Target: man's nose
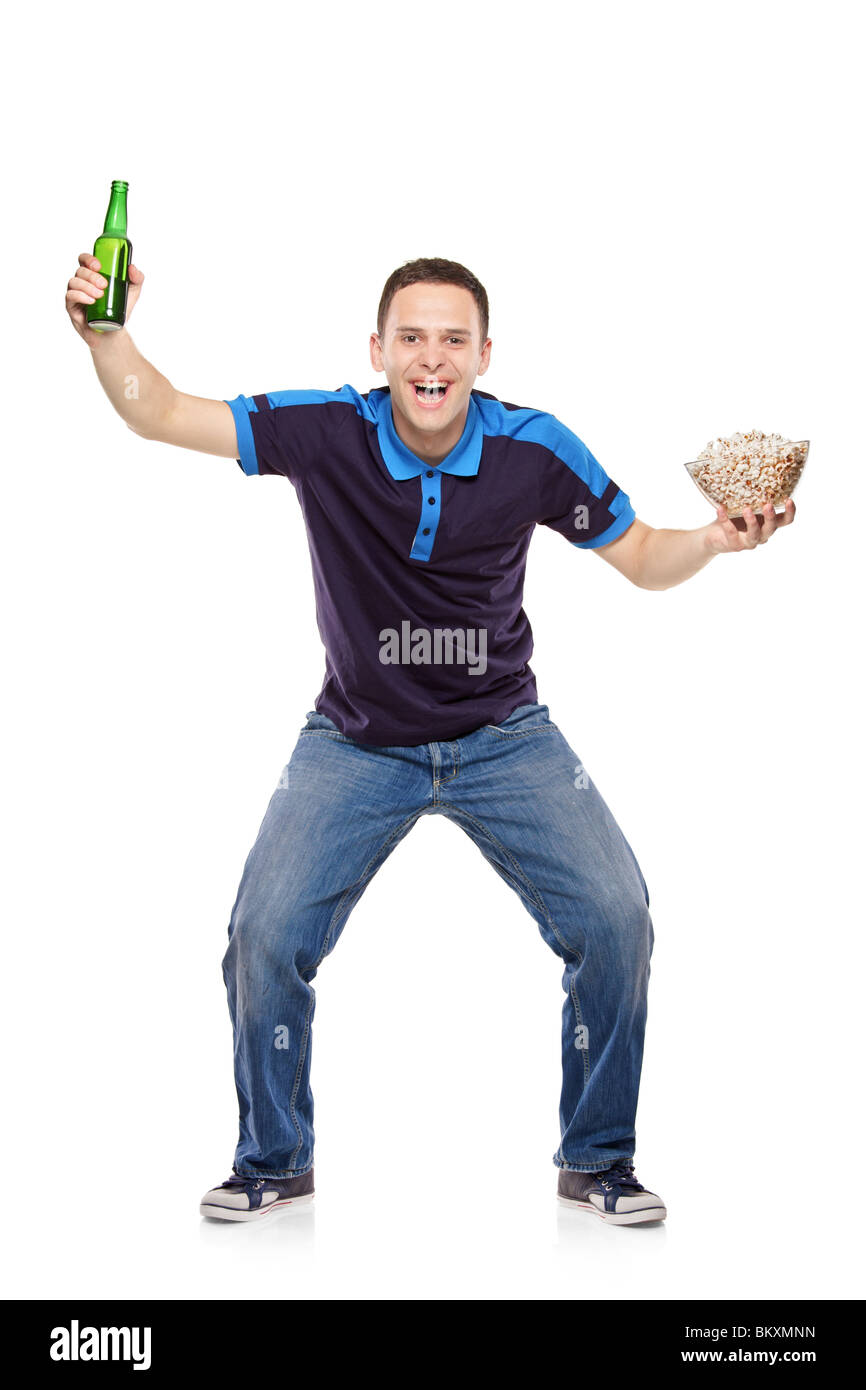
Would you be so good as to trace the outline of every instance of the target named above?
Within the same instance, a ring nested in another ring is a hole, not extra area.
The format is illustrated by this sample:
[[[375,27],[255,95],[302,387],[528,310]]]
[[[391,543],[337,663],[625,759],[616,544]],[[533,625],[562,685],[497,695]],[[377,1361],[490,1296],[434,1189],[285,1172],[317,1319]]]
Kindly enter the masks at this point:
[[[424,369],[432,373],[442,366],[445,360],[435,347],[428,349],[422,362]]]

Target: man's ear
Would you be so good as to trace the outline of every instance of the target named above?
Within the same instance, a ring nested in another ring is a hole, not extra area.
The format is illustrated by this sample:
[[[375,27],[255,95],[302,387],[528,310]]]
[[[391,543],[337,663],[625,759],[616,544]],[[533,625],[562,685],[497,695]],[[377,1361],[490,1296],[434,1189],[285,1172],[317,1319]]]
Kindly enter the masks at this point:
[[[381,344],[377,333],[371,333],[370,340],[370,350],[371,362],[375,371],[381,371],[385,369],[383,364]]]

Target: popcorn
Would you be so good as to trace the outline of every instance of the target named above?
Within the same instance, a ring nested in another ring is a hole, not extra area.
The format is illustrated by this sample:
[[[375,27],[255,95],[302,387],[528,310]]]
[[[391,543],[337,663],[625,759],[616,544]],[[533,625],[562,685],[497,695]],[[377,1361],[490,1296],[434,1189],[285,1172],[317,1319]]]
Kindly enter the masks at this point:
[[[709,441],[693,464],[688,465],[690,473],[703,493],[715,504],[724,506],[729,516],[741,516],[746,504],[757,512],[769,501],[776,507],[789,497],[801,475],[808,451],[808,441],[794,442],[778,434],[766,434],[757,430]]]

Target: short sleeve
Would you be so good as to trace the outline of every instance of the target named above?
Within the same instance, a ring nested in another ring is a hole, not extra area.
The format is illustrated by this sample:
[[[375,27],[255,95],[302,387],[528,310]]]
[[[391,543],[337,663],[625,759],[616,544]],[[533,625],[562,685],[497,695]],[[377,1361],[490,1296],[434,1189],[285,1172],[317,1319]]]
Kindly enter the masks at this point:
[[[608,475],[584,443],[555,417],[550,417],[548,466],[543,470],[540,523],[556,531],[579,548],[593,549],[608,544],[623,534],[637,517],[629,497]]]
[[[280,474],[296,482],[319,454],[331,435],[345,420],[347,410],[353,410],[353,388],[345,387],[339,391],[315,390],[286,390],[226,399],[235,420],[238,452],[237,460],[244,473],[249,476]]]

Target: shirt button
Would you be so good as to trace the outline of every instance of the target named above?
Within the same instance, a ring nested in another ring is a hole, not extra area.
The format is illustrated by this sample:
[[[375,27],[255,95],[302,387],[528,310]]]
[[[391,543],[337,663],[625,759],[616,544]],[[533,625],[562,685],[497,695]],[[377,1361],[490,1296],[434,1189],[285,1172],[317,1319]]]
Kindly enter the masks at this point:
[[[428,478],[435,476],[433,470],[428,470],[426,474]]]
[[[427,535],[429,535],[430,531],[430,527],[424,527],[423,530],[422,534],[426,536]]]
[[[428,497],[428,504],[435,504],[435,497]]]

